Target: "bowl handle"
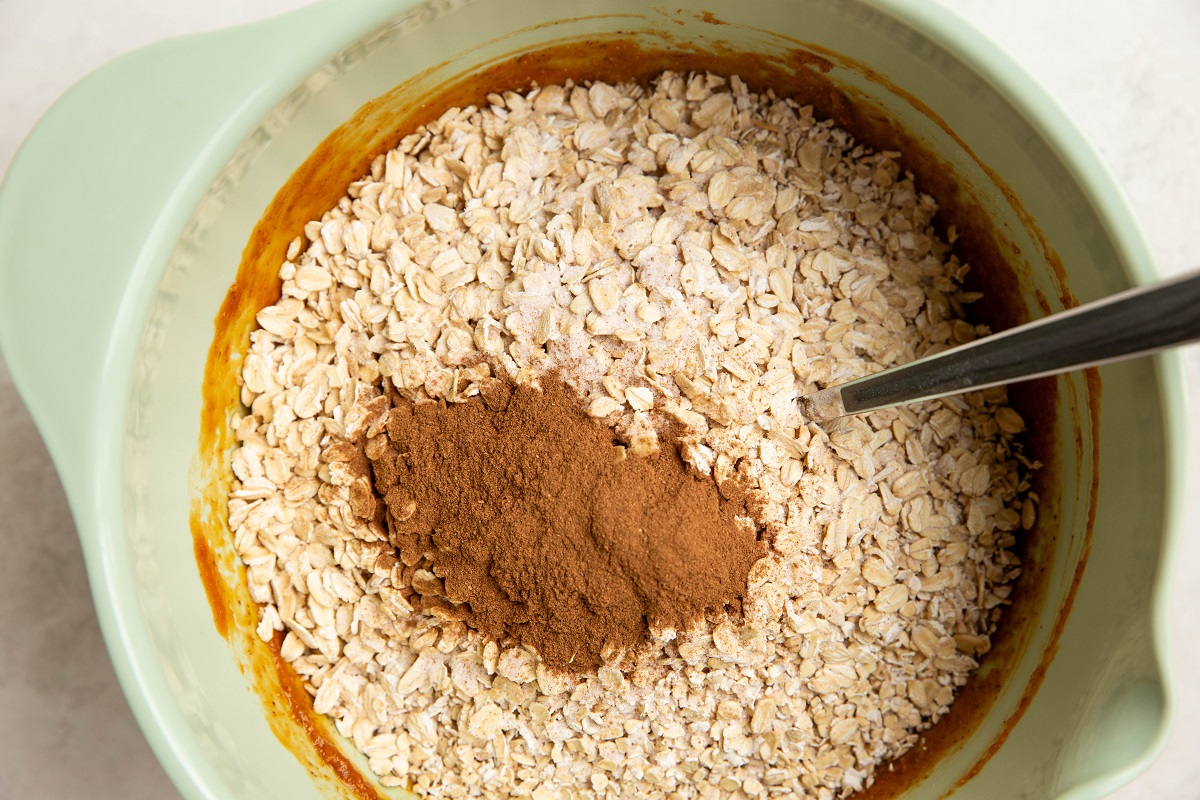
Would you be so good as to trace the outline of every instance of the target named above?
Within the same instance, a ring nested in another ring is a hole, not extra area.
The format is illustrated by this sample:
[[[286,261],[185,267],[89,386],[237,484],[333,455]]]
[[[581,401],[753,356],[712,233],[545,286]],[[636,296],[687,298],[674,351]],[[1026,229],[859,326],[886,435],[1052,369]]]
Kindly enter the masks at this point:
[[[334,55],[336,49],[409,4],[395,0],[326,0],[277,18],[217,32],[194,35],[152,45],[119,58],[80,80],[44,115],[18,151],[0,188],[0,352],[54,459],[74,507],[81,478],[92,468],[111,469],[98,444],[104,426],[121,425],[130,379],[132,353],[123,352],[117,332],[142,324],[149,297],[181,229],[219,169],[278,101]]]

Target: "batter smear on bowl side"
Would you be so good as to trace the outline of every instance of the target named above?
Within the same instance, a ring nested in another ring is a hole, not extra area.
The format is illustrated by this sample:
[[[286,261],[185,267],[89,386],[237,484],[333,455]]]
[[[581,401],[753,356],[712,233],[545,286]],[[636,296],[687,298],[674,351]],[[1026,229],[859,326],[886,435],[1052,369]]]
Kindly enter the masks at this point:
[[[869,784],[876,766],[905,752],[946,710],[985,651],[1019,568],[1012,546],[1037,513],[1017,435],[1025,426],[1000,389],[815,425],[801,417],[798,396],[973,339],[986,331],[965,321],[967,268],[930,226],[936,206],[899,167],[899,153],[871,151],[800,104],[713,74],[663,74],[649,85],[569,84],[490,96],[488,108],[452,109],[389,152],[287,251],[281,300],[260,312],[246,362],[229,519],[267,639],[285,631],[282,655],[382,782],[433,797],[843,797]]]

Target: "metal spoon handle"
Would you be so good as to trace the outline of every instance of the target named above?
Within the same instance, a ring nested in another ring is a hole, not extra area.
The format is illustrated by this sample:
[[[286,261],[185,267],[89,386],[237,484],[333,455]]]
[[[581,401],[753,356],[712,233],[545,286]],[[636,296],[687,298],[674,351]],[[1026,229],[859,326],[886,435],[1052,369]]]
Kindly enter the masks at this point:
[[[802,410],[808,418],[818,421],[961,393],[1144,355],[1200,339],[1200,272],[1176,279],[1133,289],[1028,323],[913,362],[801,397]]]

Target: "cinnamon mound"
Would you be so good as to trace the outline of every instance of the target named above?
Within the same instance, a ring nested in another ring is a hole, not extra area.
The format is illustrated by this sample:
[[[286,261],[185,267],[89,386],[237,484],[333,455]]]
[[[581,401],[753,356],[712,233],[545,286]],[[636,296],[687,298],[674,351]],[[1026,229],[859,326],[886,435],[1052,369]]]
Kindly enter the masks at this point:
[[[739,608],[750,568],[766,551],[750,523],[741,491],[719,492],[714,480],[691,471],[671,445],[646,458],[627,457],[610,430],[587,417],[571,389],[547,376],[542,390],[490,381],[483,396],[461,404],[413,403],[393,396],[386,429],[365,445],[391,541],[425,607],[440,607],[439,614],[458,618],[491,638],[516,640],[535,649],[548,667],[575,672],[596,669],[608,651],[633,648],[647,639],[650,628],[683,628],[705,616]]]

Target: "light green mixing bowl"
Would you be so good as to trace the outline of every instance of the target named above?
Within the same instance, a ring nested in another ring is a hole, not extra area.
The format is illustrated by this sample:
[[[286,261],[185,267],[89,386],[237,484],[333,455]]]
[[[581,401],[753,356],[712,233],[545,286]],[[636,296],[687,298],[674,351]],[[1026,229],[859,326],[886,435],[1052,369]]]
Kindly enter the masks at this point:
[[[716,40],[761,53],[791,46],[781,35],[837,53],[829,76],[885,111],[953,167],[1022,265],[1022,295],[1032,311],[1039,293],[1057,311],[1064,288],[1083,302],[1155,278],[1149,252],[1112,177],[1046,94],[986,39],[936,4],[899,0],[714,0],[700,4],[684,0],[653,8],[635,0],[536,2],[532,0],[328,0],[266,23],[159,44],[119,59],[80,82],[47,113],[14,160],[0,195],[0,338],[4,357],[60,471],[80,533],[99,617],[119,678],[151,744],[182,793],[189,798],[301,798],[333,793],[276,739],[231,647],[216,631],[193,555],[188,508],[203,487],[196,461],[203,371],[217,313],[253,227],[279,187],[326,136],[366,102],[414,76],[426,87],[507,52],[580,36],[655,31],[702,46]],[[1027,628],[1020,658],[988,714],[906,796],[1099,798],[1142,770],[1162,746],[1170,719],[1171,689],[1165,670],[1164,567],[1179,527],[1179,495],[1187,469],[1180,365],[1171,355],[1104,368],[1102,413],[1094,414],[1083,375],[1058,380],[1061,491],[1054,509],[1061,531],[1041,567],[1049,572],[1046,600]],[[1065,266],[1067,288],[1053,272],[1055,252]]]

